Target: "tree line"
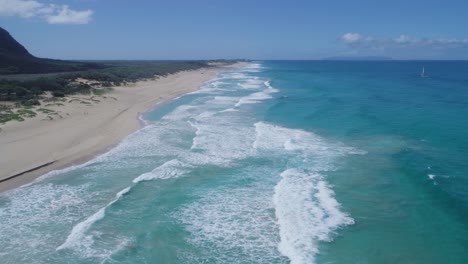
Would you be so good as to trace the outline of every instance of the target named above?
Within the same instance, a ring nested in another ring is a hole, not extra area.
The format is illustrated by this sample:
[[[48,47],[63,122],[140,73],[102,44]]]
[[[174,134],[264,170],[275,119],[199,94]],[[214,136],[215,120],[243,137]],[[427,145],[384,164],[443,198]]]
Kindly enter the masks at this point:
[[[204,67],[210,67],[209,61],[110,61],[102,63],[104,66],[100,69],[93,69],[82,71],[46,76],[39,74],[23,78],[13,78],[7,75],[0,76],[0,101],[18,101],[24,104],[34,104],[42,93],[48,91],[58,97],[70,94],[91,92],[94,87],[102,87],[119,86],[129,82],[134,82],[155,77],[164,76],[182,71],[198,69]],[[80,78],[93,81],[91,83],[75,82]],[[225,63],[231,63],[231,61],[222,61]]]

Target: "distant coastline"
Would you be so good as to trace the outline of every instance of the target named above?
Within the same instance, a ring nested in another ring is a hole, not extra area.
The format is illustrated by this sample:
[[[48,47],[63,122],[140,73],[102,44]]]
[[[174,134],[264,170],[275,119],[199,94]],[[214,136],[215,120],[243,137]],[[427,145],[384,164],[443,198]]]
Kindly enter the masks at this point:
[[[389,61],[394,60],[390,57],[380,56],[337,56],[335,57],[327,57],[322,59],[322,60],[329,61]]]

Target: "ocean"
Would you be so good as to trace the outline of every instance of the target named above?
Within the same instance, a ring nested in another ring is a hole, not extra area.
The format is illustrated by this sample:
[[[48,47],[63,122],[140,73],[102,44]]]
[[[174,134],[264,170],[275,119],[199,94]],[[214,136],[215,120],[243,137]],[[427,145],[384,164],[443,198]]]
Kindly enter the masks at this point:
[[[141,117],[147,125],[126,138],[112,150],[86,163],[46,174],[31,184],[0,194],[0,263],[327,263],[468,263],[468,61],[397,61],[375,62],[301,61],[259,61],[242,68],[219,73],[217,78],[206,83],[197,91],[158,106]],[[427,77],[419,76],[423,66]]]

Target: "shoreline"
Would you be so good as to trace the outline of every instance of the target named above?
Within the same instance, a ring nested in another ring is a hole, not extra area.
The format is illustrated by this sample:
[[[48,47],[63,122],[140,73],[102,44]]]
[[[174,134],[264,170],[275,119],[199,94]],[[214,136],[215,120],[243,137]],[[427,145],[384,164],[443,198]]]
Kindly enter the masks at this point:
[[[0,193],[17,188],[32,182],[39,177],[47,173],[87,162],[102,154],[106,153],[120,143],[125,137],[147,125],[143,119],[143,115],[153,110],[160,104],[174,100],[181,96],[199,89],[204,83],[215,78],[218,73],[227,70],[242,67],[246,63],[238,63],[229,65],[180,72],[153,80],[147,80],[120,87],[114,87],[112,91],[105,94],[97,100],[91,96],[92,103],[88,103],[86,96],[72,96],[70,101],[63,106],[49,107],[60,114],[60,118],[52,121],[41,119],[42,115],[20,122],[10,122],[3,125],[0,135]]]

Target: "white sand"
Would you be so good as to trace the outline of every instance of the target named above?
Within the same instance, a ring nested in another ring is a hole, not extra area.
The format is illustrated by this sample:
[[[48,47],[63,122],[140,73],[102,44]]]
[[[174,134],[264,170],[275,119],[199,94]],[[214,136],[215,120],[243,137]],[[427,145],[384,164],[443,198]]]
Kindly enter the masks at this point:
[[[27,118],[24,122],[12,121],[0,126],[0,180],[4,179],[50,162],[55,163],[0,183],[0,192],[9,189],[20,186],[49,171],[61,168],[77,163],[82,163],[107,150],[116,144],[127,135],[141,127],[141,122],[138,118],[139,114],[159,103],[197,89],[206,81],[215,77],[217,72],[225,68],[218,67],[178,73],[157,80],[145,81],[123,87],[115,87],[114,90],[101,96],[93,97],[96,102],[89,100],[91,96],[72,96],[66,99],[70,100],[75,98],[84,101],[91,102],[91,104],[84,104],[77,100],[66,103],[62,106],[48,106],[44,108],[53,110],[63,117],[53,114],[54,120],[45,120],[46,114],[41,114],[32,118]],[[238,67],[242,64],[236,64],[225,67]]]

